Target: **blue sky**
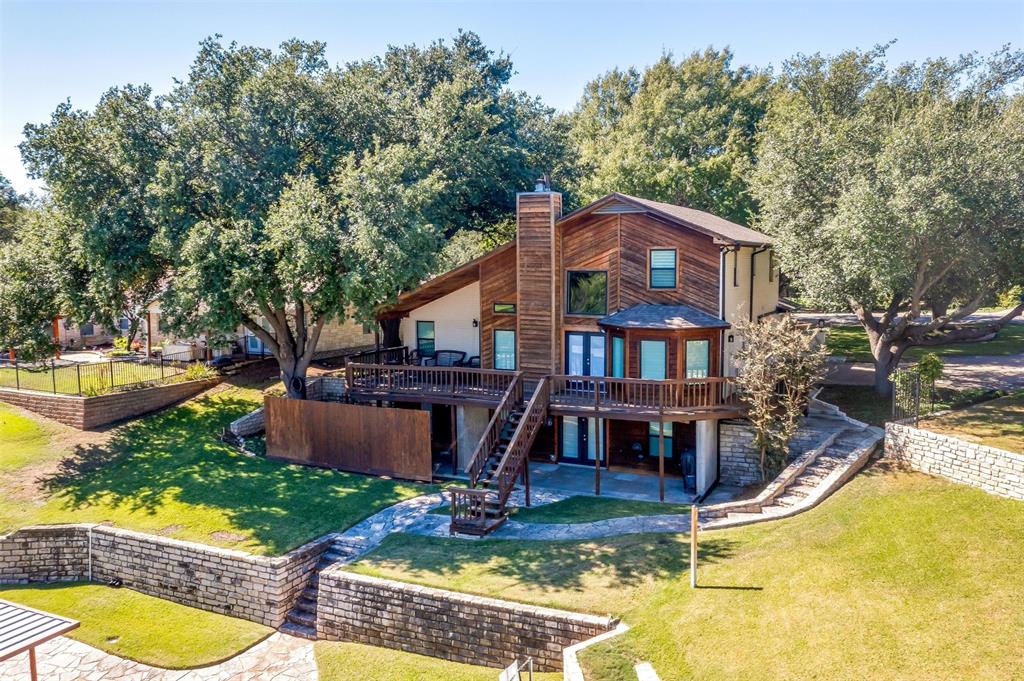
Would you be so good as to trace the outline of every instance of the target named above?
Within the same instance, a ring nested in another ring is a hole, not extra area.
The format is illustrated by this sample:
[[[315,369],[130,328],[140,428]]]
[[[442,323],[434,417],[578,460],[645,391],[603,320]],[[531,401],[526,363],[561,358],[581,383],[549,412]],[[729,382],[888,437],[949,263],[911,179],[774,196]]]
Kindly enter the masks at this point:
[[[91,108],[105,89],[116,84],[147,82],[159,93],[169,90],[175,77],[184,77],[201,38],[217,32],[240,43],[273,46],[291,37],[327,42],[330,61],[340,63],[381,53],[390,44],[427,43],[463,28],[478,32],[489,47],[510,53],[518,71],[512,85],[538,95],[558,109],[571,109],[588,80],[612,67],[651,64],[666,49],[680,56],[709,45],[733,47],[737,63],[772,66],[798,52],[835,53],[850,47],[867,48],[896,38],[889,57],[896,62],[975,51],[989,53],[1008,43],[1024,48],[1024,0],[988,2],[572,2],[540,3],[487,1],[395,3],[389,2],[61,2],[0,0],[0,170],[22,191],[38,186],[25,176],[16,147],[26,122],[44,122],[59,103],[68,97],[76,107]]]

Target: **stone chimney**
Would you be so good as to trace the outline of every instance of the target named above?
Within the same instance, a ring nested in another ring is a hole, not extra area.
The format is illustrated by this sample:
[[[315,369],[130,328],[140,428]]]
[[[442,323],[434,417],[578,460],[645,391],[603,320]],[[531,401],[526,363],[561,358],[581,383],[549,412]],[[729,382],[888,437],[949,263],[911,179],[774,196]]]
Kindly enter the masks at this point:
[[[561,279],[559,272],[561,241],[555,231],[555,223],[561,216],[562,198],[560,193],[550,191],[546,176],[537,181],[537,191],[517,194],[517,347],[519,368],[531,386],[546,375],[560,372],[560,344],[557,321],[561,308]]]

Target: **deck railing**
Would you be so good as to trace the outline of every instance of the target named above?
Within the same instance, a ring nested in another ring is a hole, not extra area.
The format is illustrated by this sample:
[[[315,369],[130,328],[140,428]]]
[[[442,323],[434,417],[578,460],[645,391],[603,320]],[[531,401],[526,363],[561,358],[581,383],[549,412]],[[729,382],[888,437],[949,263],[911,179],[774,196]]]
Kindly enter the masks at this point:
[[[474,452],[466,469],[469,477],[471,487],[475,487],[485,464],[491,453],[499,443],[502,430],[510,415],[522,404],[524,393],[523,381],[521,372],[516,372],[515,377],[506,390]]]
[[[386,399],[406,395],[412,397],[441,397],[446,398],[499,400],[515,379],[516,372],[457,367],[427,367],[407,365],[375,365],[351,363],[346,366],[346,379],[352,396]]]
[[[559,375],[555,375],[551,378],[551,407],[582,407],[598,409],[620,409],[626,411],[672,411],[705,410],[734,407],[738,404],[734,380],[730,377],[675,380],[655,380]]]
[[[504,455],[493,477],[497,481],[499,497],[498,501],[499,507],[503,509],[514,487],[515,481],[527,463],[529,453],[538,432],[546,420],[550,387],[549,379],[546,377],[541,379],[529,401]]]
[[[409,363],[409,348],[403,345],[385,348],[368,350],[350,355],[346,359],[346,364],[395,365],[404,365]]]

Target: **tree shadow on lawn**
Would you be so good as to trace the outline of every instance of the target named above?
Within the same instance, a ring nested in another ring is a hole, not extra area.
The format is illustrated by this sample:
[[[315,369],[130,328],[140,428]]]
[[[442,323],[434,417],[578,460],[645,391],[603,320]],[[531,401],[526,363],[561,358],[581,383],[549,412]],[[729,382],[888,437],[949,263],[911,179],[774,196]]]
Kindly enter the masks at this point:
[[[80,445],[41,483],[50,495],[57,498],[70,510],[116,507],[119,514],[167,515],[168,524],[179,523],[205,533],[230,531],[231,537],[245,532],[268,553],[281,553],[327,532],[343,528],[423,489],[417,485],[246,456],[219,439],[219,434],[232,421],[254,409],[254,402],[222,393],[208,395],[117,427],[106,444]]]
[[[455,579],[466,566],[482,565],[481,574],[504,578],[545,591],[584,591],[594,587],[584,579],[589,575],[600,575],[610,588],[635,587],[648,580],[672,580],[689,573],[689,538],[683,535],[644,534],[580,541],[489,540],[475,543],[457,539],[431,540],[417,538],[410,542],[408,537],[384,541],[379,557],[372,552],[362,563],[398,570],[414,579],[425,572]],[[698,564],[707,565],[725,560],[734,555],[738,542],[727,538],[703,538],[698,548]]]

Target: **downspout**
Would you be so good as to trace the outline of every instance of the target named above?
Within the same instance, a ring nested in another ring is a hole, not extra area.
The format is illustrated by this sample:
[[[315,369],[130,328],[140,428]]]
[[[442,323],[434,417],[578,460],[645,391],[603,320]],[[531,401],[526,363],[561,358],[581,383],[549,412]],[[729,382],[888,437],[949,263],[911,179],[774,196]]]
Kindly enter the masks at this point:
[[[754,286],[756,257],[757,255],[768,250],[770,246],[763,246],[752,250],[751,254],[750,271],[749,300],[749,309],[748,311],[749,321],[753,322],[754,320],[753,306],[754,298]]]

